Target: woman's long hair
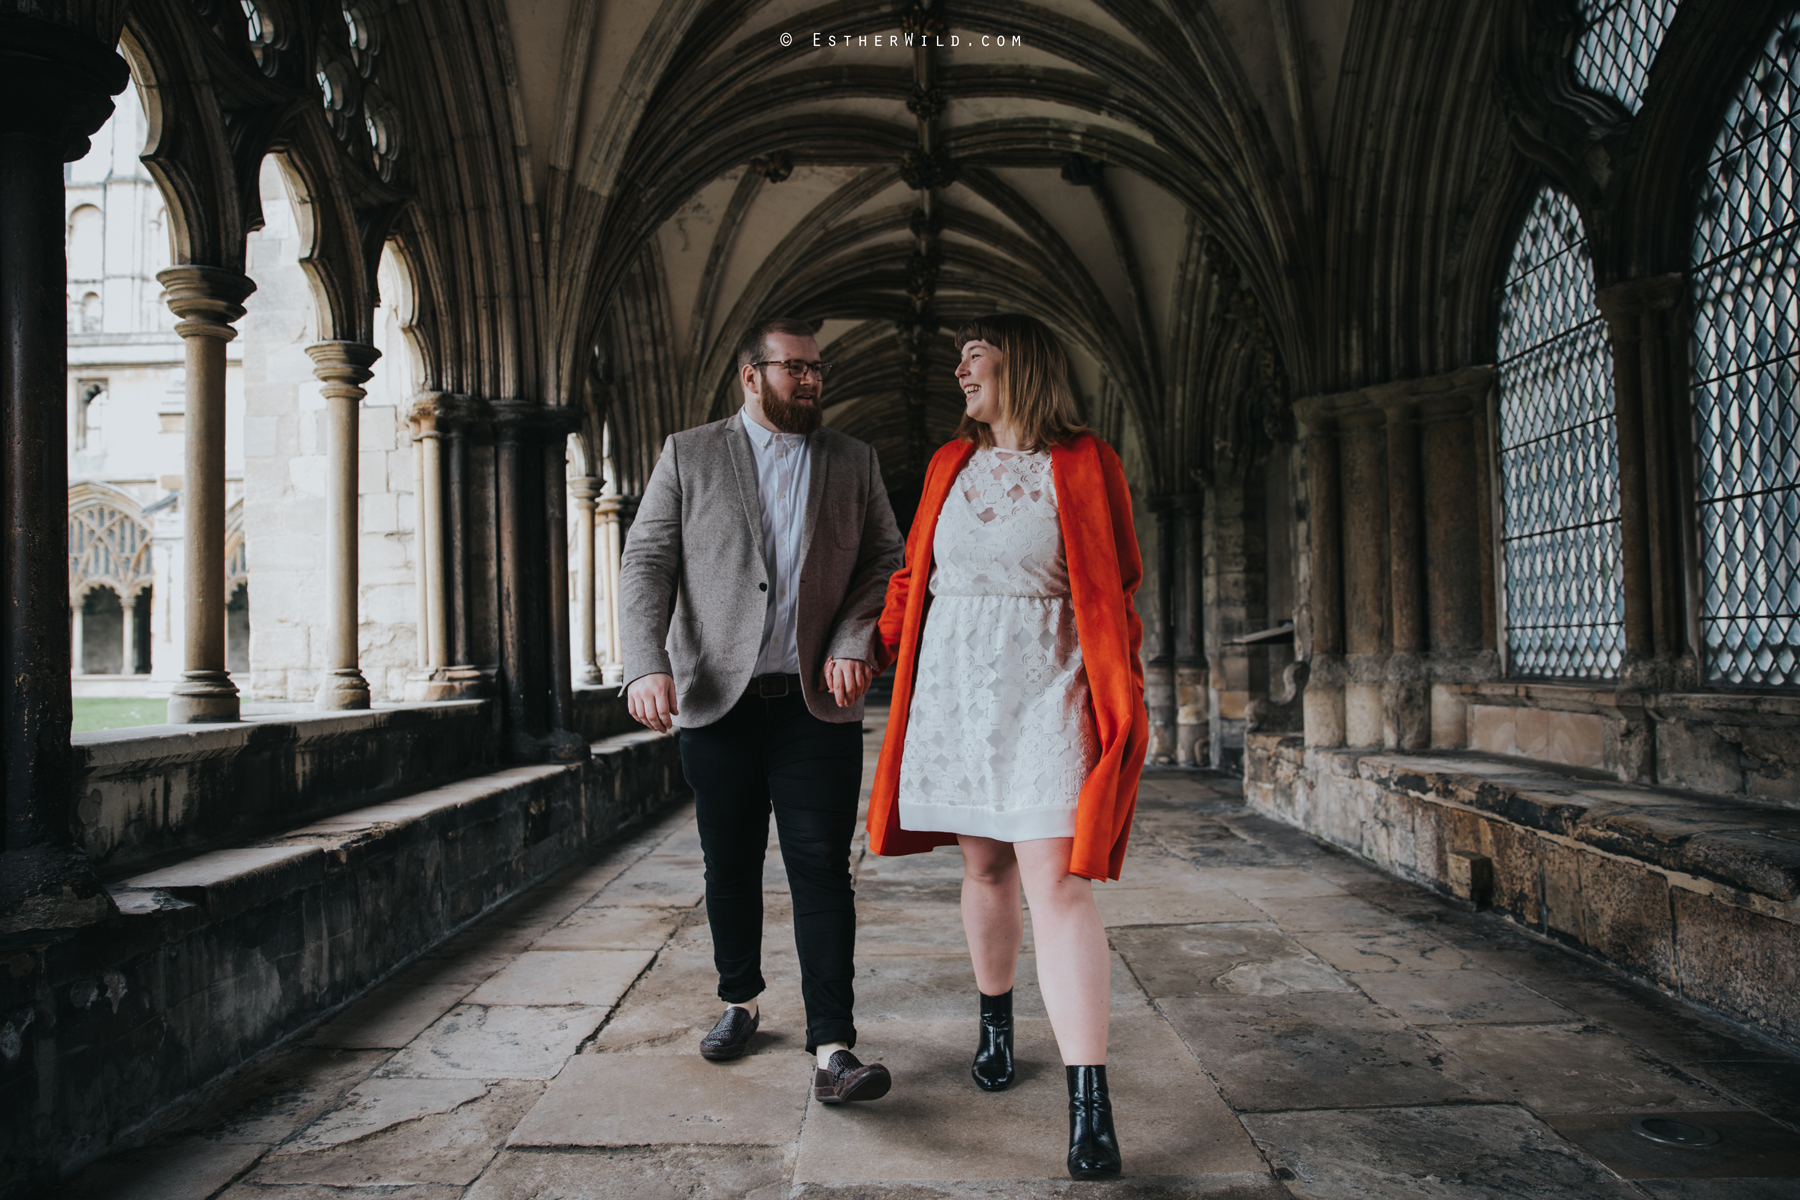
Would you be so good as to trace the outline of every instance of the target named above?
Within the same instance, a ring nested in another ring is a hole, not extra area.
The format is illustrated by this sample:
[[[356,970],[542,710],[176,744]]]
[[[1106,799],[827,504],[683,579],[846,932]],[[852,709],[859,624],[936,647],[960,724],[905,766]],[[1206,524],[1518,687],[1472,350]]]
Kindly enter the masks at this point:
[[[954,339],[959,353],[968,342],[979,340],[994,346],[1001,354],[998,373],[1002,419],[1018,429],[1024,448],[1035,453],[1065,443],[1089,431],[1078,416],[1069,382],[1069,361],[1058,339],[1040,320],[1022,313],[1001,313],[978,318],[960,327]],[[989,424],[963,416],[956,436],[986,449],[995,443]]]

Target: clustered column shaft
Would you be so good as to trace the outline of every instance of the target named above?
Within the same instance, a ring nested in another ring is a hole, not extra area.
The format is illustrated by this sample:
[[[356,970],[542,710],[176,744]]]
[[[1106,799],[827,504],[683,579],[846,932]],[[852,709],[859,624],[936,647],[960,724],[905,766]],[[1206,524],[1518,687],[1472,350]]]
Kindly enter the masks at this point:
[[[569,481],[569,492],[576,509],[577,575],[577,658],[574,671],[582,683],[600,684],[602,677],[596,658],[597,581],[595,507],[601,481],[585,475]]]

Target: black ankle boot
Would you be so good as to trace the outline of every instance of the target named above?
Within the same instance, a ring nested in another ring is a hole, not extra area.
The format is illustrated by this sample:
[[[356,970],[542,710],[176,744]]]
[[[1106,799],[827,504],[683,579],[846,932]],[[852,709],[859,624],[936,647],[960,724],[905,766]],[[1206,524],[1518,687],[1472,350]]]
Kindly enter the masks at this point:
[[[971,1068],[971,1075],[978,1086],[987,1091],[998,1091],[1006,1088],[1014,1081],[1012,991],[998,996],[980,995],[980,1016],[978,1048]]]
[[[1099,1179],[1119,1176],[1123,1168],[1115,1131],[1104,1065],[1094,1066],[1069,1066],[1065,1067],[1070,1100],[1070,1146],[1067,1158],[1068,1173],[1072,1179]]]

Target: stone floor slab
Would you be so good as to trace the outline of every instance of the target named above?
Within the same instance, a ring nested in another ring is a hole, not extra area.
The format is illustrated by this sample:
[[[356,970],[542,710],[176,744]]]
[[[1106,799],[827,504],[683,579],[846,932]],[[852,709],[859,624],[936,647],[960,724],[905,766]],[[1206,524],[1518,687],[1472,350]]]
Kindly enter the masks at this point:
[[[1703,1111],[1729,1106],[1718,1095],[1668,1064],[1647,1057],[1628,1042],[1597,1027],[1581,1025],[1504,1026],[1484,1025],[1432,1025],[1428,1034],[1471,1066],[1483,1071],[1498,1086],[1536,1113]]]
[[[217,1200],[360,1200],[365,1197],[369,1200],[459,1200],[465,1191],[461,1186],[432,1184],[428,1185],[345,1189],[337,1187],[306,1185],[263,1185],[251,1183],[239,1183],[226,1190]]]
[[[1363,900],[1336,893],[1298,897],[1257,896],[1250,902],[1289,933],[1332,930],[1359,930],[1392,931],[1396,924],[1394,915]]]
[[[390,1055],[385,1051],[354,1051],[302,1046],[268,1056],[208,1091],[197,1105],[171,1123],[170,1133],[199,1133],[212,1143],[277,1144],[341,1102],[341,1097],[383,1064]]]
[[[1110,936],[1114,945],[1128,961],[1142,986],[1153,997],[1237,995],[1280,995],[1309,992],[1350,992],[1352,986],[1335,970],[1266,920],[1260,923],[1145,927],[1114,929]]]
[[[790,1200],[1015,1200],[1024,1196],[1039,1200],[1224,1200],[1292,1200],[1286,1188],[1266,1174],[1249,1174],[1125,1177],[1111,1180],[1078,1182],[1052,1178],[964,1181],[910,1181],[875,1183],[837,1184],[810,1183],[794,1188]]]
[[[1439,971],[1460,969],[1469,963],[1466,954],[1420,931],[1374,932],[1363,930],[1333,930],[1297,933],[1296,939],[1330,965],[1344,972],[1373,972],[1403,970]]]
[[[1523,1196],[1564,1200],[1620,1200],[1627,1194],[1604,1167],[1568,1144],[1530,1114],[1510,1105],[1268,1113],[1246,1117],[1246,1125],[1274,1164],[1292,1174],[1286,1185],[1296,1200],[1344,1200],[1347,1196],[1397,1200],[1414,1197],[1436,1200],[1518,1200]]]
[[[369,1079],[350,1092],[339,1105],[283,1144],[286,1151],[310,1151],[324,1149],[371,1135],[389,1127],[429,1115],[447,1112],[486,1095],[489,1085],[476,1079]]]
[[[179,1137],[144,1149],[115,1154],[77,1174],[59,1193],[59,1200],[190,1200],[211,1195],[224,1188],[270,1148],[264,1144],[216,1141],[201,1137]]]
[[[1195,869],[1182,864],[1183,875],[1144,886],[1125,883],[1095,885],[1095,899],[1104,923],[1109,927],[1149,925],[1182,925],[1206,923],[1237,923],[1266,921],[1266,915],[1253,905],[1221,887],[1211,884]]]
[[[699,853],[670,854],[652,853],[641,859],[597,892],[589,903],[596,906],[692,907],[704,897],[703,859]]]
[[[543,1006],[576,1005],[611,1008],[657,955],[654,949],[580,951],[532,950],[521,954],[472,993],[467,1002],[473,1005],[520,1005]]]
[[[461,1005],[446,1015],[376,1072],[381,1077],[512,1079],[548,1079],[557,1075],[566,1061],[603,1021],[608,1010],[597,1007],[546,1007]]]
[[[974,1038],[971,1022],[884,1022],[883,1059],[895,1074],[895,1089],[883,1101],[837,1108],[813,1105],[802,1134],[794,1181],[842,1183],[904,1180],[1048,1179],[1060,1176],[1067,1147],[1067,1096],[1064,1075],[1047,1020],[1020,1021],[1017,1040],[1020,1080],[1004,1093],[985,1093],[976,1088],[967,1074]],[[1109,1074],[1127,1169],[1132,1174],[1164,1175],[1182,1171],[1257,1171],[1262,1161],[1201,1070],[1160,1017],[1144,1012],[1114,1022]]]
[[[810,1060],[802,1053],[754,1054],[727,1064],[711,1063],[694,1054],[675,1056],[624,1054],[583,1055],[571,1060],[540,1101],[512,1133],[511,1146],[629,1146],[667,1144],[783,1145],[796,1141],[810,1091]]]
[[[1792,1060],[1710,1060],[1680,1064],[1683,1070],[1718,1088],[1733,1099],[1791,1127],[1800,1127],[1800,1063]]]
[[[1800,1190],[1800,1135],[1752,1112],[1739,1110],[1718,1112],[1684,1111],[1682,1118],[1709,1127],[1721,1136],[1711,1146],[1671,1147],[1648,1140],[1630,1128],[1630,1113],[1549,1115],[1542,1118],[1564,1138],[1626,1180],[1643,1180],[1777,1178],[1788,1180],[1789,1196]]]
[[[1210,869],[1206,873],[1209,880],[1245,899],[1278,898],[1290,899],[1341,894],[1344,890],[1335,883],[1301,867],[1226,866]]]
[[[695,1054],[698,1042],[723,1013],[724,1003],[717,998],[718,978],[709,947],[686,946],[663,951],[604,1026],[590,1049],[597,1053]],[[784,957],[766,953],[762,971],[768,988],[759,999],[760,1027],[752,1042],[758,1052],[781,1046],[804,1047],[805,1021],[797,964],[790,954]]]
[[[1574,1014],[1525,987],[1477,966],[1455,971],[1400,970],[1351,974],[1350,978],[1373,999],[1414,1024],[1425,1025],[1489,1022],[1550,1024],[1568,1021]]]
[[[510,1149],[502,1153],[485,1174],[467,1191],[465,1200],[786,1200],[794,1155],[791,1147],[681,1145],[616,1149]]]
[[[309,1039],[313,1045],[351,1049],[401,1049],[468,995],[474,985],[464,982],[418,984],[407,979],[388,983],[356,1001],[323,1026]]]
[[[269,1185],[313,1185],[341,1188],[360,1188],[428,1184],[469,1185],[485,1170],[511,1131],[543,1094],[544,1083],[509,1079],[485,1087],[479,1096],[447,1110],[388,1125],[357,1140],[307,1150],[303,1140],[264,1157],[248,1177],[248,1182]]]
[[[664,945],[688,913],[688,909],[626,906],[581,907],[530,945],[532,951],[658,950]]]
[[[1407,1024],[1381,1010],[1357,993],[1319,993],[1287,996],[1163,999],[1157,1005],[1218,1084],[1230,1104],[1241,1112],[1324,1107],[1363,1107],[1444,1103],[1464,1104],[1505,1098],[1487,1080]]]

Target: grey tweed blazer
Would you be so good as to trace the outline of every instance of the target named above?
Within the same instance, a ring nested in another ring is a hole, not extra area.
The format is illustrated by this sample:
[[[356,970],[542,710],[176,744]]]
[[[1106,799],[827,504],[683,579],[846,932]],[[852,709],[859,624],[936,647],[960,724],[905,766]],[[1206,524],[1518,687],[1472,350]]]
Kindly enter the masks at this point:
[[[722,718],[745,692],[758,657],[769,594],[753,450],[741,414],[667,438],[624,545],[619,604],[626,682],[651,673],[669,673],[676,681],[679,728],[705,726]],[[804,696],[810,711],[825,722],[861,721],[863,703],[841,707],[818,685],[827,657],[876,660],[874,645],[888,579],[903,561],[903,548],[872,446],[823,427],[809,438],[809,486],[804,519],[796,629]]]

